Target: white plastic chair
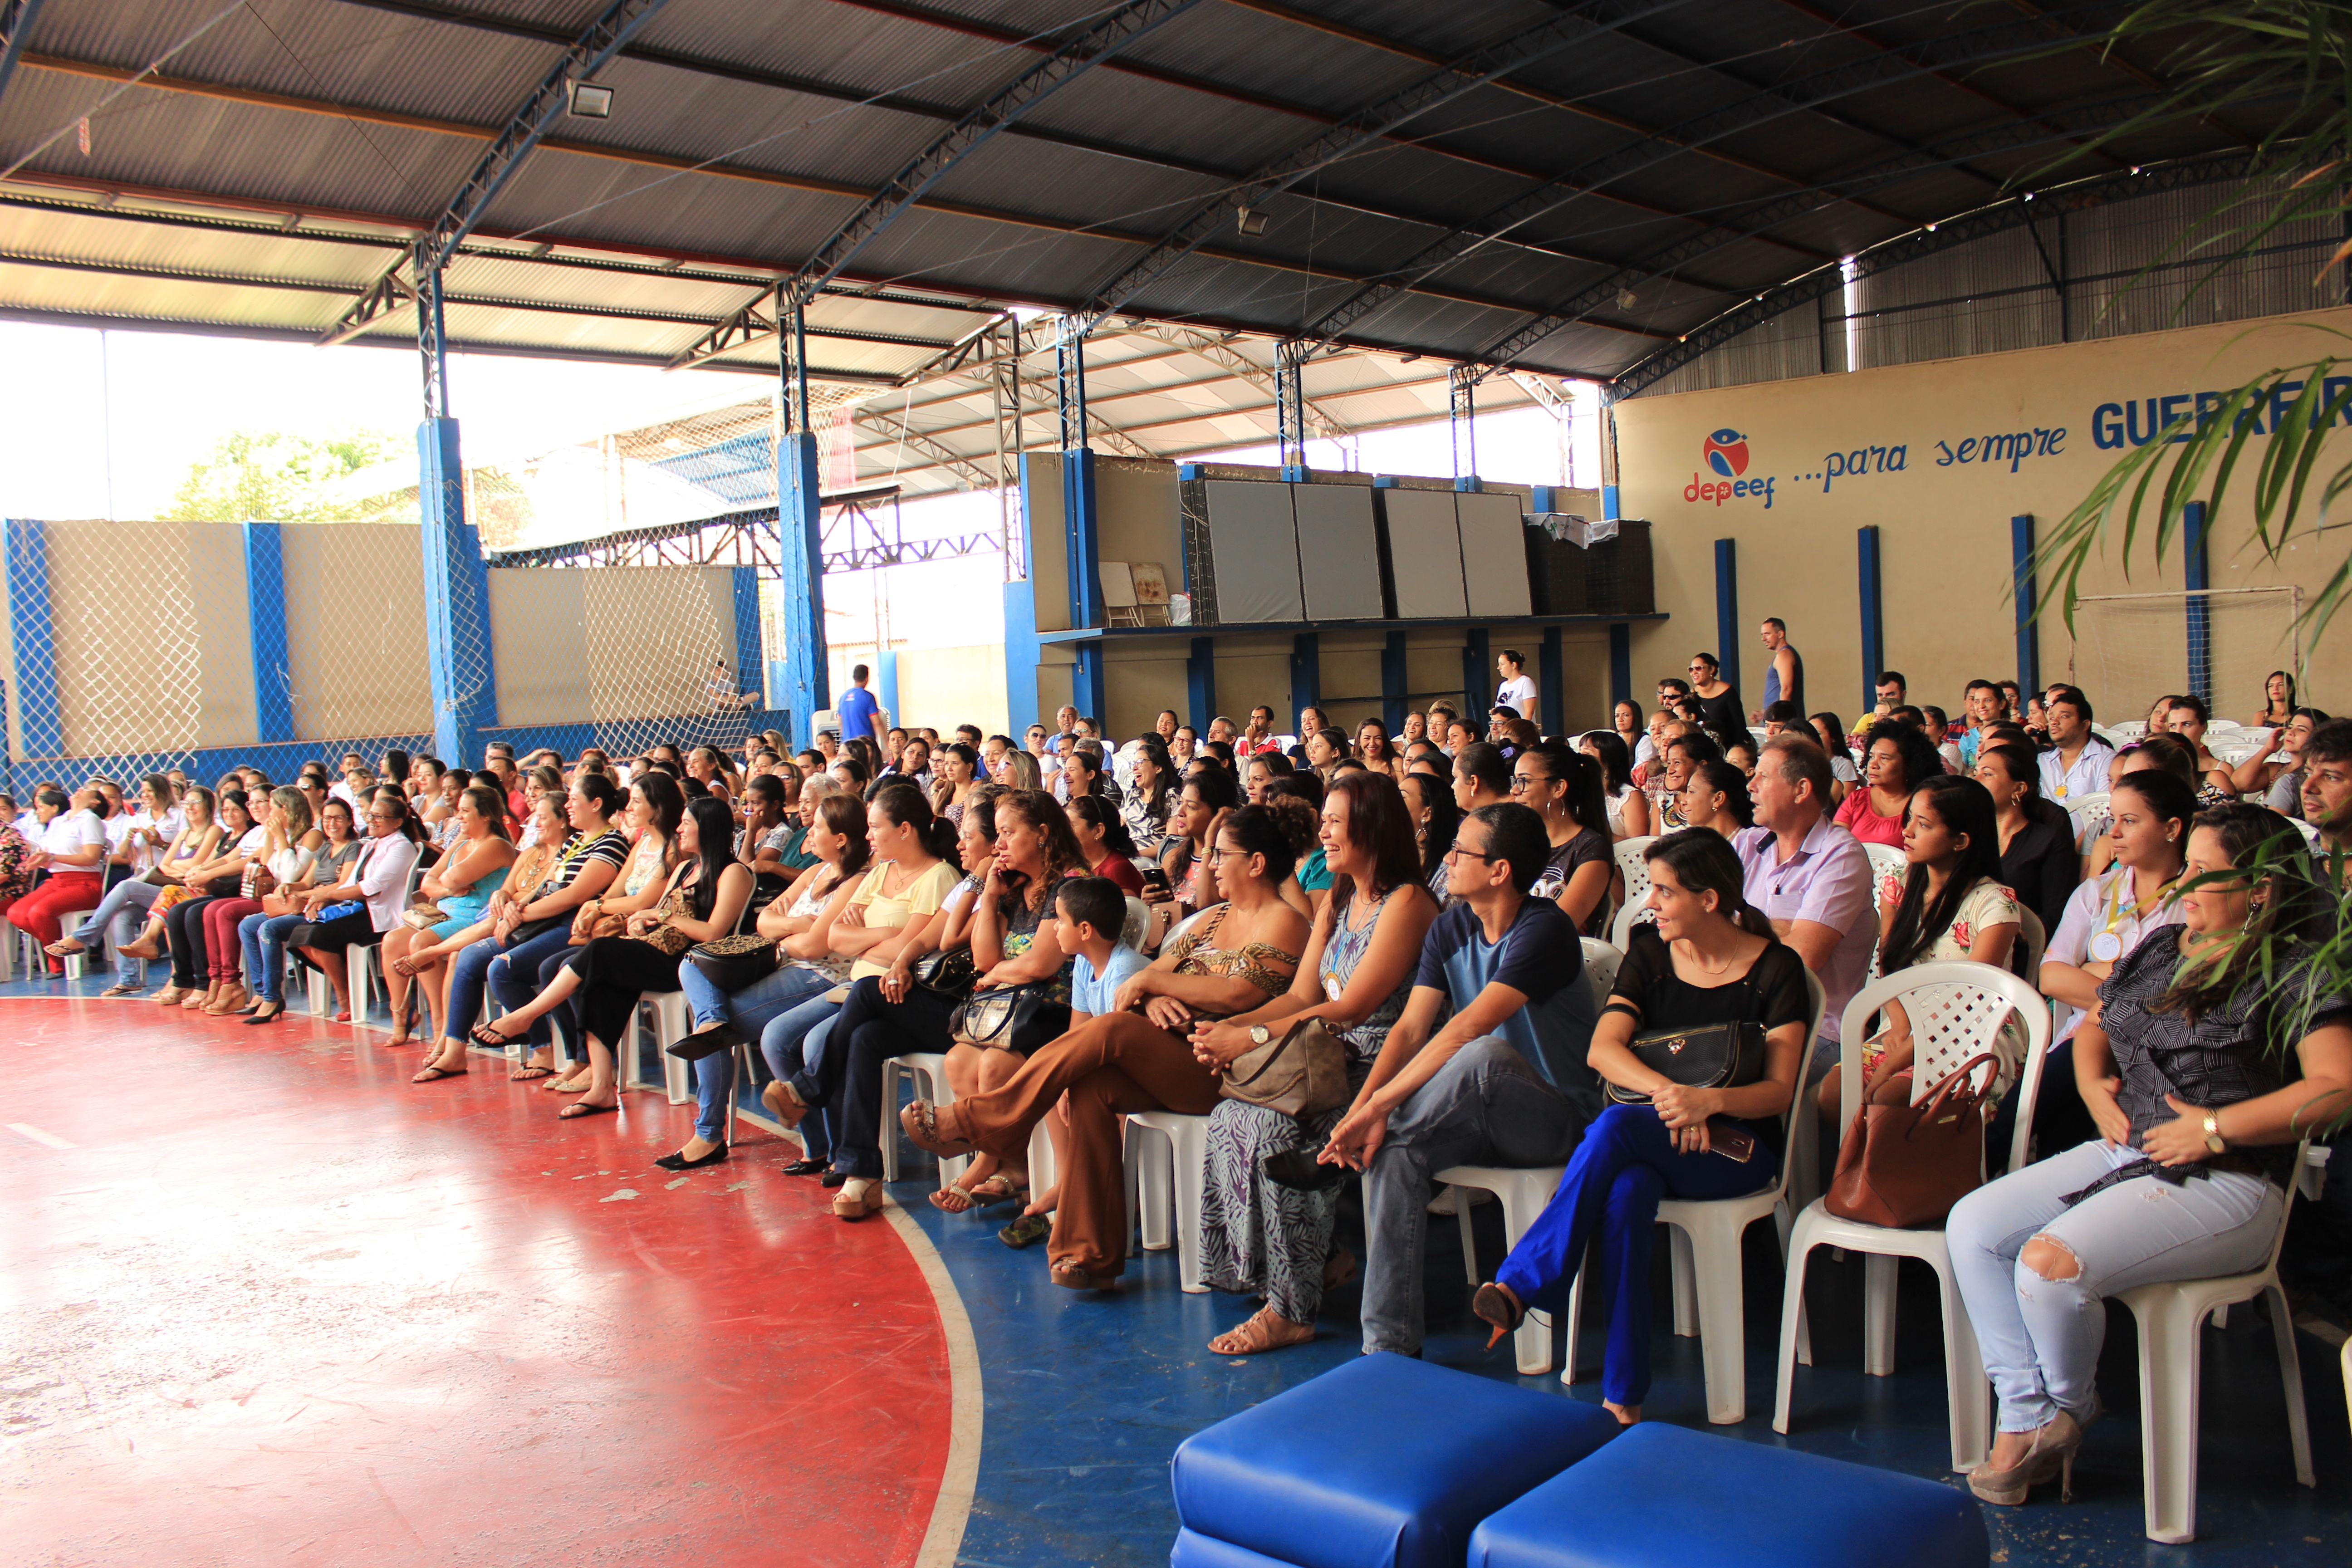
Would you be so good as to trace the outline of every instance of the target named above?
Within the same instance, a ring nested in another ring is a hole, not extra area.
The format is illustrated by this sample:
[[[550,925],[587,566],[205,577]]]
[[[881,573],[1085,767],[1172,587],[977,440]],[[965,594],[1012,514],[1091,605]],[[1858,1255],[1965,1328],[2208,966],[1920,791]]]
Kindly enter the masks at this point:
[[[1162,1110],[1131,1112],[1126,1116],[1129,1159],[1140,1176],[1137,1205],[1143,1247],[1156,1251],[1169,1245],[1171,1230],[1163,1221],[1172,1208],[1172,1240],[1179,1260],[1181,1289],[1187,1293],[1205,1293],[1208,1289],[1202,1277],[1202,1215],[1208,1117]],[[1137,1134],[1145,1130],[1165,1139],[1169,1158],[1164,1165]]]
[[[1874,913],[1883,909],[1883,886],[1885,879],[1891,874],[1899,880],[1906,875],[1908,863],[1905,850],[1899,847],[1867,842],[1863,845],[1870,864]]]
[[[693,1032],[690,1006],[682,992],[646,994],[630,1012],[621,1040],[612,1043],[617,1058],[616,1079],[619,1089],[662,1090],[668,1104],[682,1104],[695,1100],[690,1064],[668,1054],[666,1047]],[[643,1018],[647,1008],[654,1012],[654,1041],[663,1068],[659,1083],[643,1076]]]
[[[2201,1400],[2201,1331],[2205,1320],[2241,1301],[2264,1297],[2276,1344],[2297,1481],[2307,1488],[2315,1486],[2300,1364],[2292,1317],[2276,1270],[2297,1184],[2289,1183],[2266,1264],[2258,1270],[2232,1276],[2147,1284],[2118,1294],[2138,1322],[2146,1536],[2168,1545],[2189,1542],[2196,1535],[2199,1424]],[[2306,1159],[2307,1142],[2295,1152],[2298,1170]],[[2352,1342],[2347,1342],[2347,1364],[2352,1367]]]
[[[1622,900],[1612,922],[1610,943],[1622,952],[1625,949],[1632,927],[1644,918],[1654,918],[1644,906],[1650,886],[1646,851],[1660,835],[1652,835],[1624,838],[1612,846],[1613,859],[1624,889]]]
[[[887,1058],[882,1064],[879,1136],[886,1183],[898,1180],[899,1105],[899,1082],[902,1073],[917,1081],[919,1094],[939,1107],[953,1103],[956,1098],[945,1070],[945,1054],[925,1052]],[[971,1156],[941,1157],[938,1162],[940,1187],[942,1191],[964,1172]]]
[[[1798,1082],[1784,1124],[1782,1168],[1777,1181],[1755,1193],[1721,1200],[1663,1200],[1657,1209],[1657,1222],[1669,1227],[1676,1334],[1700,1337],[1708,1420],[1717,1425],[1735,1425],[1746,1417],[1743,1236],[1748,1226],[1769,1215],[1784,1252],[1793,1226],[1790,1197],[1797,1171],[1814,1156],[1813,1117],[1803,1086],[1801,1057]],[[1565,1313],[1566,1336],[1561,1382],[1573,1384],[1583,1290],[1590,1268],[1579,1268]],[[1809,1056],[1827,1004],[1820,979],[1806,971],[1810,1008],[1803,1053]]]
[[[2074,797],[2063,803],[2068,813],[2076,852],[2080,854],[2087,852],[2088,839],[2105,829],[2100,826],[2110,821],[2109,814],[2110,792],[2097,791]]]
[[[1957,1068],[1980,1053],[1990,1052],[2017,1072],[2015,1128],[2005,1172],[2019,1169],[2025,1160],[2039,1086],[2053,1029],[2049,1003],[2024,980],[1991,965],[1961,962],[1915,966],[1865,986],[1842,1014],[1841,1131],[1851,1130],[1862,1101],[1862,1050],[1872,1017],[1892,1001],[1902,1001],[1910,1018],[1916,1054],[1913,1076],[1915,1102]],[[1830,1246],[1865,1254],[1864,1372],[1879,1377],[1893,1373],[1896,1259],[1908,1256],[1927,1262],[1938,1276],[1946,1351],[1952,1466],[1963,1472],[1986,1458],[1991,1434],[1990,1391],[1976,1341],[1957,1289],[1943,1228],[1894,1229],[1831,1215],[1818,1198],[1798,1215],[1789,1247],[1773,1428],[1788,1433],[1800,1335],[1806,1331],[1803,1289],[1805,1260],[1812,1248]],[[2020,1060],[2008,1059],[2016,1044],[2002,1027],[2012,1013],[2021,1020],[2026,1034]]]

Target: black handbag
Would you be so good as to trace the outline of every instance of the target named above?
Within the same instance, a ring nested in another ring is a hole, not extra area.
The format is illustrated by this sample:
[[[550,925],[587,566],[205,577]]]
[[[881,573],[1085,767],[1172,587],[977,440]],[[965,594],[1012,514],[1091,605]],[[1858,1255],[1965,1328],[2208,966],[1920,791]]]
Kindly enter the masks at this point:
[[[977,980],[978,969],[970,946],[930,951],[919,958],[912,966],[912,979],[917,985],[948,997],[960,998],[969,995]]]
[[[699,943],[688,950],[687,956],[695,968],[719,990],[730,994],[751,985],[777,971],[781,962],[776,941],[753,933],[737,933]]]
[[[949,1021],[951,1040],[982,1048],[998,1048],[1028,1054],[1068,1031],[1071,1012],[1067,1005],[1048,1001],[1034,984],[976,993],[954,1010]]]
[[[1736,1089],[1759,1081],[1764,1074],[1767,1034],[1759,1022],[1743,1021],[1645,1032],[1633,1037],[1629,1047],[1641,1062],[1683,1088]],[[1652,1097],[1610,1083],[1605,1085],[1610,1100],[1627,1105],[1650,1105]]]

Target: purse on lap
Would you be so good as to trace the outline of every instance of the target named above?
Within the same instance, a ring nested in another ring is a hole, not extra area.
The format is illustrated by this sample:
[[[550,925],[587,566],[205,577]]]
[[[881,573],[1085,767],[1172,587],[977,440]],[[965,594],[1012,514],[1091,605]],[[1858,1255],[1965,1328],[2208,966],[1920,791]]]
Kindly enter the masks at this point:
[[[1700,1026],[1684,1029],[1659,1029],[1638,1034],[1628,1047],[1642,1063],[1681,1087],[1726,1089],[1751,1085],[1763,1079],[1766,1055],[1766,1032],[1760,1022],[1744,1021]],[[1650,1105],[1651,1096],[1603,1081],[1609,1100],[1621,1105]]]
[[[1068,1031],[1070,1016],[1068,1005],[1049,1001],[1036,984],[977,992],[956,1008],[950,1020],[950,1034],[954,1042],[982,1048],[1000,1048],[1028,1054]]]

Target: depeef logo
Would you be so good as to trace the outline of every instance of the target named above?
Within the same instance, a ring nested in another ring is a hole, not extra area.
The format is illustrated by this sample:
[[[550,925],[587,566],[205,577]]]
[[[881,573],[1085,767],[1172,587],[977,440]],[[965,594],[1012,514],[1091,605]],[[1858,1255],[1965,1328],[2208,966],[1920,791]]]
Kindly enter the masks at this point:
[[[1742,478],[1749,465],[1750,456],[1746,436],[1735,430],[1723,427],[1706,438],[1701,448],[1705,467],[1719,479],[1709,481],[1704,473],[1695,472],[1692,484],[1685,489],[1685,502],[1711,501],[1719,506],[1729,499],[1764,498],[1766,510],[1770,509],[1773,480],[1770,477],[1749,480]]]

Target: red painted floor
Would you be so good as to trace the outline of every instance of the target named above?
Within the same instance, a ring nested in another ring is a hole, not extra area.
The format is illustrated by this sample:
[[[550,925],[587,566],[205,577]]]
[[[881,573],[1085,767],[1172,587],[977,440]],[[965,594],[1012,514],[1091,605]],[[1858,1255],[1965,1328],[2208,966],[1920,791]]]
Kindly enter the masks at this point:
[[[262,1031],[130,1002],[1,999],[0,1233],[0,1563],[913,1563],[929,1526],[950,1446],[950,1373],[940,1319],[918,1262],[888,1222],[838,1223],[816,1181],[780,1174],[792,1146],[757,1135],[729,1162],[679,1179],[648,1163],[683,1141],[692,1110],[633,1093],[621,1114],[559,1124],[560,1098],[507,1081],[504,1063],[478,1058],[466,1079],[412,1089],[416,1053],[302,1017]]]

